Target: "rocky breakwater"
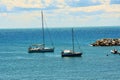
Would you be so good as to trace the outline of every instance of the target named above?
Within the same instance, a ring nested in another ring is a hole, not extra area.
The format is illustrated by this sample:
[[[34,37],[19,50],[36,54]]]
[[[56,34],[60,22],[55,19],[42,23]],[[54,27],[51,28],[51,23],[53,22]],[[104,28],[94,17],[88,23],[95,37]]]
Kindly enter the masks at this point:
[[[120,38],[116,39],[109,38],[105,38],[103,39],[97,40],[97,41],[91,44],[91,46],[120,46]]]

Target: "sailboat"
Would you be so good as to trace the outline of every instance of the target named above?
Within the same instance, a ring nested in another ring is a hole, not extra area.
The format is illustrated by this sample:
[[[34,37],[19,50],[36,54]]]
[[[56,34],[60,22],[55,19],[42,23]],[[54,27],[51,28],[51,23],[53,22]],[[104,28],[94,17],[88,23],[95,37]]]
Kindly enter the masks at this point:
[[[45,39],[44,26],[43,14],[42,10],[41,12],[42,24],[42,35],[43,43],[41,44],[34,44],[29,47],[28,50],[29,53],[41,53],[50,52],[54,52],[54,47],[51,48],[47,47],[46,48]]]
[[[112,54],[120,54],[120,52],[116,49],[114,49],[110,51]]]
[[[64,50],[61,52],[61,56],[64,57],[81,57],[82,53],[83,52],[75,52],[74,47],[74,31],[72,27],[72,48],[74,49],[70,50]]]

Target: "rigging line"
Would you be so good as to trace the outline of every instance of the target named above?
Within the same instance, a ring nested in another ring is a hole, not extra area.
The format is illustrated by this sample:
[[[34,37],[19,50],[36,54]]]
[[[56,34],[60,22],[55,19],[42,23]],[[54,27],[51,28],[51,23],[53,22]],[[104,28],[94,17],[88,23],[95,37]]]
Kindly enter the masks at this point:
[[[80,44],[77,37],[75,35],[76,42],[77,40],[78,48],[83,52],[81,48],[80,49]]]
[[[44,22],[48,31],[49,36],[50,38],[51,44],[54,48],[54,45],[51,34],[47,26],[46,19],[44,17],[44,21],[46,22]]]
[[[72,41],[73,51],[74,53],[74,31],[72,27]]]
[[[42,31],[43,37],[42,35],[43,39],[43,43],[45,47],[45,40],[44,27],[44,18],[43,11],[41,11],[41,15],[42,27]]]

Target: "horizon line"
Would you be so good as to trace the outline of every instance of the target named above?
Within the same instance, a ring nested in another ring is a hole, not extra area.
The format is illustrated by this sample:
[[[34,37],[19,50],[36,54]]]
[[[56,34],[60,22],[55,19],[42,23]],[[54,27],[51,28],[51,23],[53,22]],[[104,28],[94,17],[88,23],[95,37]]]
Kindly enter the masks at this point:
[[[98,28],[102,27],[100,28],[113,27],[120,27],[120,25],[116,26],[82,26],[70,27],[71,26],[67,27],[44,27],[47,28],[54,28],[52,29],[59,28]],[[1,29],[43,29],[40,27],[41,28],[37,27],[29,27],[31,28],[24,27],[26,28],[22,27],[21,28],[19,27],[20,28],[14,27],[10,27],[12,28],[0,28]]]

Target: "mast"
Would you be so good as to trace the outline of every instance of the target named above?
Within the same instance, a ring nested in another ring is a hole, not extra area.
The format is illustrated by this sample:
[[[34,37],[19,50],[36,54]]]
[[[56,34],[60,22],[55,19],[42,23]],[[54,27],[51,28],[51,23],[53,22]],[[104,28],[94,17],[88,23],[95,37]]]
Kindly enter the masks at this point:
[[[43,15],[43,11],[41,11],[41,15],[42,21],[42,28],[43,40],[43,44],[45,47],[45,38],[44,35],[45,37],[44,32],[44,24]]]
[[[72,40],[73,52],[74,54],[74,32],[72,27]]]

